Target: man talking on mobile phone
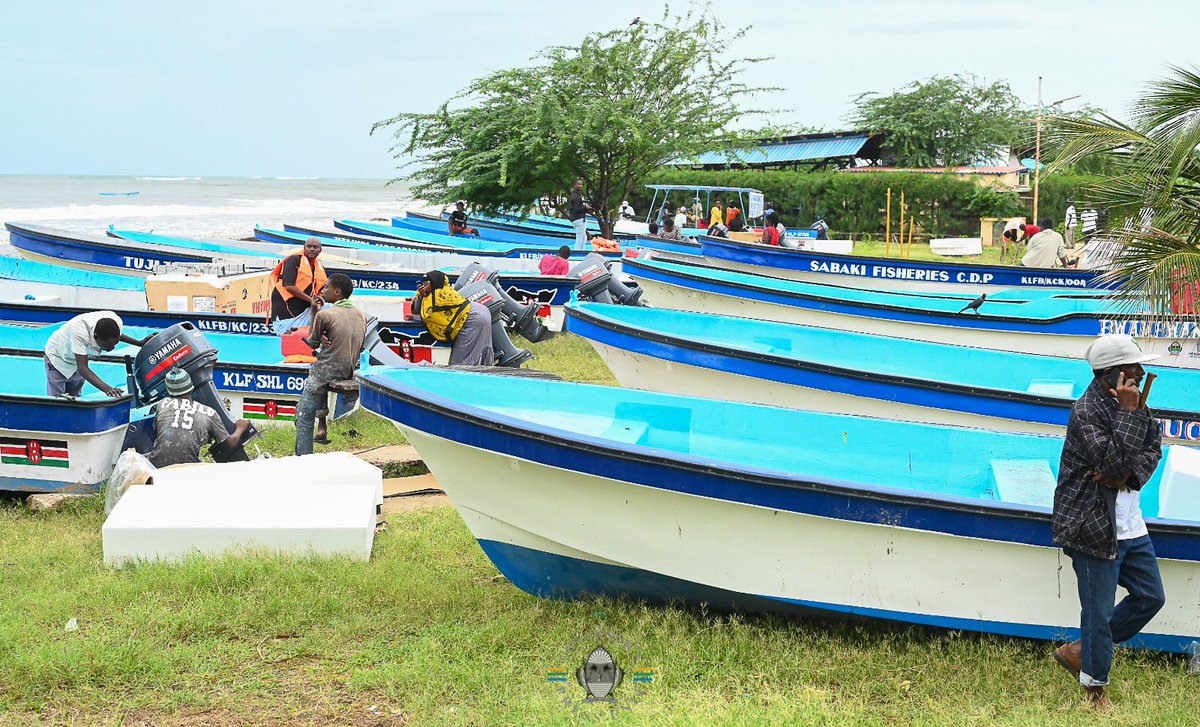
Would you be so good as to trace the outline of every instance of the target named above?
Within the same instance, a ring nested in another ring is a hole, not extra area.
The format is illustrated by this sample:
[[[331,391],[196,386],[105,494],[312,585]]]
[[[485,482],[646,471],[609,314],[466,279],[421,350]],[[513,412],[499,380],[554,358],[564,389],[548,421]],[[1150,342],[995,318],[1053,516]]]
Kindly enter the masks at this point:
[[[1139,386],[1145,373],[1141,364],[1158,357],[1143,353],[1129,335],[1104,335],[1094,341],[1085,354],[1095,376],[1072,408],[1061,458],[1052,516],[1052,538],[1070,558],[1077,578],[1081,612],[1080,639],[1054,650],[1053,659],[1079,680],[1093,706],[1106,707],[1110,703],[1104,693],[1112,663],[1114,646],[1137,635],[1164,605],[1165,597],[1156,557],[1139,504],[1139,492],[1155,471],[1162,456],[1160,428],[1144,402]],[[1118,584],[1128,593],[1114,608]]]

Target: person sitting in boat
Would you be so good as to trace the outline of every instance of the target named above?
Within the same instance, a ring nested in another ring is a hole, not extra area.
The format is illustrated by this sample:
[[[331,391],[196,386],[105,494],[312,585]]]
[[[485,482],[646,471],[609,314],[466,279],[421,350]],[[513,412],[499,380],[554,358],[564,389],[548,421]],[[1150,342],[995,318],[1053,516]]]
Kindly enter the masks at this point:
[[[301,251],[291,253],[278,263],[271,273],[270,279],[273,289],[271,296],[271,313],[272,321],[297,317],[313,306],[329,277],[318,258],[322,251],[322,243],[318,237],[308,237],[305,242]]]
[[[1062,235],[1053,229],[1054,222],[1050,217],[1042,220],[1039,232],[1034,235],[1029,241],[1028,250],[1020,262],[1020,266],[1042,268],[1070,267],[1065,241]]]
[[[725,220],[725,224],[730,232],[739,232],[745,230],[745,221],[740,209],[736,204],[731,202],[726,212]]]
[[[422,275],[412,307],[414,317],[420,320],[435,340],[451,346],[450,365],[491,366],[496,362],[491,342],[492,317],[490,312],[485,305],[468,301],[452,287],[447,276],[440,270],[432,270]]]
[[[619,215],[622,220],[632,220],[636,214],[634,209],[627,200],[623,200],[619,210]]]
[[[299,456],[313,453],[314,425],[320,411],[326,410],[330,384],[351,378],[358,366],[366,335],[367,322],[363,312],[348,302],[354,290],[353,281],[342,273],[331,275],[313,304],[311,325],[309,335],[305,341],[314,351],[316,359],[311,365],[296,410],[294,423],[296,430],[295,454]],[[330,304],[322,309],[321,304]]]
[[[649,236],[654,237],[659,237],[659,231],[660,229],[658,223],[651,221],[653,222],[648,223],[648,232]]]
[[[781,245],[782,235],[779,223],[778,215],[773,211],[767,213],[761,239],[761,243],[776,246]]]
[[[658,236],[663,239],[670,240],[682,240],[682,235],[677,227],[673,218],[669,217],[664,220],[662,229]]]
[[[565,275],[569,272],[569,260],[571,253],[571,248],[563,244],[555,254],[548,254],[542,257],[539,263],[539,270],[542,275],[556,275],[560,276]]]
[[[165,377],[168,398],[158,403],[155,412],[155,438],[153,448],[146,458],[156,467],[164,467],[177,464],[199,463],[202,446],[210,444],[231,448],[237,447],[249,427],[249,421],[239,418],[232,434],[227,431],[217,411],[206,405],[192,399],[194,384],[189,374],[181,368],[172,368]]]
[[[472,235],[478,237],[479,233],[477,229],[468,226],[468,217],[465,211],[465,202],[460,200],[456,204],[455,208],[450,214],[448,220],[448,227],[450,235]]]
[[[152,336],[136,340],[122,332],[122,319],[114,312],[105,310],[78,315],[61,325],[48,339],[44,349],[44,358],[47,380],[47,394],[54,397],[61,396],[79,397],[81,393],[84,382],[90,383],[107,396],[114,397],[122,395],[122,390],[106,383],[90,368],[89,359],[115,349],[119,342],[142,347]]]
[[[1084,354],[1095,375],[1071,409],[1054,496],[1051,525],[1052,539],[1072,561],[1081,607],[1080,639],[1055,649],[1052,657],[1084,687],[1093,706],[1108,706],[1103,687],[1108,685],[1114,645],[1135,637],[1165,605],[1165,596],[1157,558],[1140,508],[1139,493],[1155,472],[1162,456],[1161,430],[1138,387],[1145,373],[1142,364],[1158,356],[1144,354],[1129,335],[1109,334],[1096,339]],[[1128,594],[1115,605],[1119,584]]]

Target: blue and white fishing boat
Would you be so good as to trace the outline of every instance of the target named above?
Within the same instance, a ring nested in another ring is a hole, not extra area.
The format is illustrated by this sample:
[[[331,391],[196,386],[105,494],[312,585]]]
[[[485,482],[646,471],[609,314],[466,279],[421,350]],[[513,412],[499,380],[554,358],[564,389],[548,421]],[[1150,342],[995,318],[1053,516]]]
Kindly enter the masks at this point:
[[[13,257],[0,256],[0,301],[39,305],[90,306],[107,308],[140,309],[146,306],[143,276],[81,270],[76,268]]]
[[[638,259],[626,261],[623,268],[645,292],[648,301],[656,307],[787,322],[896,337],[1023,353],[1080,358],[1097,335],[1123,332],[1135,336],[1145,351],[1162,355],[1156,366],[1200,368],[1200,320],[1183,320],[1172,323],[1154,322],[1144,315],[1123,312],[1102,290],[1089,289],[1068,296],[1052,290],[1015,288],[987,297],[976,310],[969,309],[976,294],[929,294],[867,290],[775,278],[717,268]]]
[[[235,418],[247,418],[269,423],[291,423],[294,419],[294,411],[308,373],[308,365],[304,363],[284,363],[280,337],[237,334],[206,333],[205,337],[220,353],[213,374],[213,381],[227,411]],[[0,324],[0,353],[40,356],[49,338],[62,324],[57,323],[31,327]],[[117,366],[127,356],[135,356],[139,349],[123,343],[100,360]],[[137,339],[157,331],[126,324],[125,332]],[[40,367],[34,383],[44,391],[45,383],[44,371]],[[122,371],[120,378],[108,383],[125,387],[124,366],[119,366]],[[448,350],[442,349],[442,364],[448,359]],[[85,385],[85,391],[96,392],[90,385]]]
[[[1051,541],[1049,505],[1062,439],[807,412],[564,382],[522,379],[416,368],[363,370],[360,375],[364,407],[395,422],[420,453],[489,558],[511,583],[535,596],[564,599],[602,595],[707,605],[712,608],[871,618],[1027,638],[1070,639],[1078,636],[1079,608],[1072,573]],[[1159,557],[1168,603],[1131,646],[1184,653],[1200,636],[1192,595],[1200,572],[1200,514],[1180,488],[1188,484],[1169,459],[1142,492],[1142,505]]]
[[[129,395],[111,398],[92,388],[76,400],[46,396],[45,364],[40,352],[36,355],[0,355],[0,436],[0,491],[93,493],[105,482],[121,449],[130,422],[132,399]],[[93,368],[103,380],[114,386],[125,386],[125,367],[114,363],[97,363]]]
[[[1062,434],[1072,405],[1093,377],[1085,361],[971,348],[757,320],[667,310],[575,303],[567,306],[566,329],[588,339],[622,385],[672,393],[716,397],[818,411],[977,427],[1010,432]],[[1200,369],[1159,369],[1150,404],[1162,424],[1164,440],[1200,442]]]
[[[438,239],[440,244],[457,247],[461,247],[463,251],[478,249],[502,251],[504,257],[527,259],[536,261],[548,254],[553,254],[565,242],[554,240],[541,245],[518,245],[506,243],[492,242],[471,237],[451,236],[386,225],[346,220],[335,220],[334,225],[339,229],[359,235],[373,236],[386,239],[423,241]],[[590,250],[572,250],[572,258],[579,259],[594,251]],[[619,261],[622,256],[619,252],[600,253],[606,259]]]
[[[12,246],[35,260],[69,264],[103,272],[123,272],[147,276],[159,270],[176,268],[232,271],[269,269],[278,263],[281,255],[253,250],[242,246],[162,236],[157,242],[139,242],[15,223],[6,223]],[[365,263],[350,264],[342,261],[325,266],[328,272],[344,273],[353,280],[359,294],[382,291],[398,291],[406,297],[416,288],[420,277],[427,269],[401,269]],[[506,275],[502,282],[513,297],[520,301],[535,300],[547,305],[563,305],[578,282],[566,276]]]
[[[493,242],[515,244],[523,246],[548,246],[554,248],[573,241],[573,232],[571,240],[543,228],[533,228],[520,230],[478,225],[472,220],[468,225],[477,229],[480,239]],[[391,221],[392,226],[402,229],[449,235],[448,219],[409,211],[403,216],[394,216]],[[462,239],[477,239],[466,234],[453,236]]]
[[[867,289],[891,291],[944,292],[962,291],[965,287],[978,292],[993,292],[1007,288],[1022,287],[1083,289],[1097,286],[1097,279],[1104,271],[1081,269],[1043,269],[1014,266],[983,265],[826,253],[704,236],[699,239],[704,257],[711,264],[734,270],[811,282],[848,285]]]

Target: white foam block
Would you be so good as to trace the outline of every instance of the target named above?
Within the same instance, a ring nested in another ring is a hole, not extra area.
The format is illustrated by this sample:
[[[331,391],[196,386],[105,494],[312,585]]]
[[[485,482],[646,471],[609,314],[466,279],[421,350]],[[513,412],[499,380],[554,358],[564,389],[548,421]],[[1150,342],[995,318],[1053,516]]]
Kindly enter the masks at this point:
[[[305,482],[260,482],[253,485],[230,481],[215,481],[203,485],[131,486],[107,518],[102,530],[105,564],[118,566],[132,561],[177,560],[192,554],[214,555],[251,549],[293,554],[341,555],[365,561],[370,557],[375,525],[375,487],[372,483],[328,484]]]
[[[1170,519],[1200,521],[1200,450],[1188,446],[1172,445],[1167,448],[1160,487],[1158,517]]]
[[[266,483],[318,483],[334,486],[345,484],[369,483],[375,488],[377,506],[383,503],[383,479],[381,469],[347,452],[332,452],[294,457],[266,458],[243,462],[191,465],[165,468],[157,471],[154,477],[155,486],[165,487],[186,486],[202,486],[215,482],[233,482],[248,486]]]
[[[935,254],[946,256],[955,256],[978,255],[982,254],[982,240],[978,238],[934,238],[929,241],[930,250]]]
[[[1051,508],[1057,481],[1048,462],[1044,460],[990,460],[997,499],[1004,502]]]

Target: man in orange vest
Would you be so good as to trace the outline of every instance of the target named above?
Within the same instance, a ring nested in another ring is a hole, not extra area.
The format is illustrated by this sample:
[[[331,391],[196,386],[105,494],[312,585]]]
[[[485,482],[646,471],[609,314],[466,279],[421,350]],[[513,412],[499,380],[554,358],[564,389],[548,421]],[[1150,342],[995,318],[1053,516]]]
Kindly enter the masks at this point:
[[[305,242],[302,251],[289,254],[272,271],[270,279],[274,289],[271,296],[272,310],[271,314],[272,320],[295,318],[313,305],[328,279],[327,275],[318,258],[322,250],[322,242],[316,237],[309,237]]]

